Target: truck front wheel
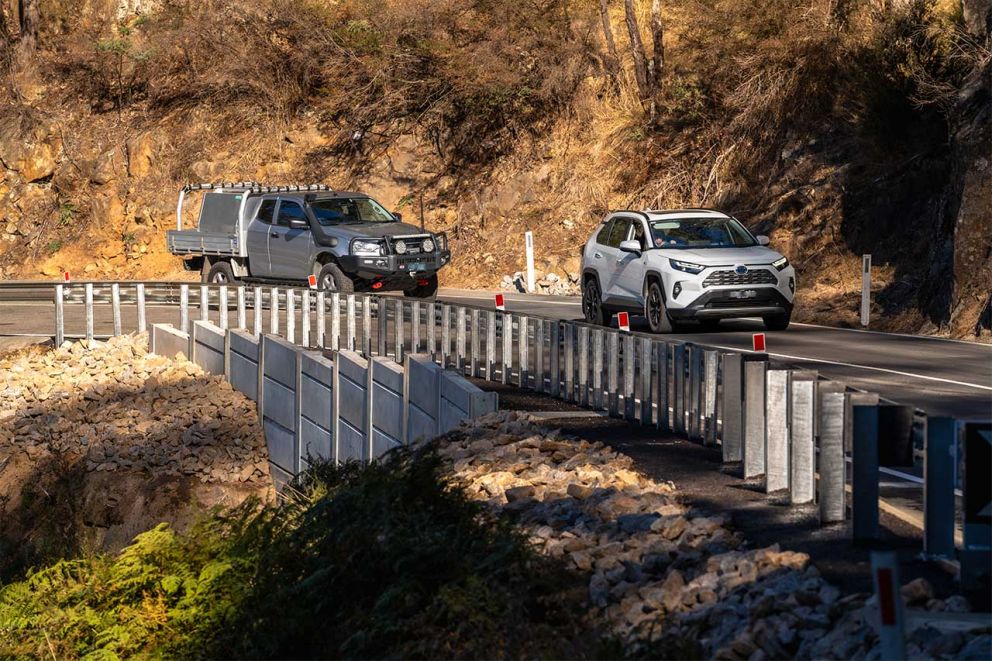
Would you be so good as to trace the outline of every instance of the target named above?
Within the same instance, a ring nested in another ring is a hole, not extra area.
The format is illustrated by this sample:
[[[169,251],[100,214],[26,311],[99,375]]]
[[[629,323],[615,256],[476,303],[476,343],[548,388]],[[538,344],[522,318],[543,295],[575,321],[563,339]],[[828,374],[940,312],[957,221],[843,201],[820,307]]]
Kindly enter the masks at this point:
[[[354,292],[354,283],[335,263],[327,263],[322,266],[317,276],[318,288],[326,292],[334,292],[346,294],[350,294]]]
[[[205,283],[225,285],[233,283],[235,279],[231,265],[226,260],[213,264],[203,279]]]

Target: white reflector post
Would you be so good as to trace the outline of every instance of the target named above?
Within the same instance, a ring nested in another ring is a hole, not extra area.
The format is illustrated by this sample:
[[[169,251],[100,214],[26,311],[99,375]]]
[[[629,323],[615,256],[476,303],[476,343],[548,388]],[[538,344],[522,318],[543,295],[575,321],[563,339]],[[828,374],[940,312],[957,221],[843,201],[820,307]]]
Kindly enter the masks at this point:
[[[870,300],[871,278],[871,254],[863,254],[862,279],[861,312],[861,324],[866,327],[869,326],[870,318]]]
[[[533,243],[533,233],[528,230],[525,234],[526,267],[527,273],[527,291],[532,294],[535,290],[534,248]]]
[[[898,574],[897,558],[895,552],[872,552],[872,565],[874,585],[878,601],[879,623],[880,658],[884,661],[895,661],[905,659],[904,626],[903,605]]]

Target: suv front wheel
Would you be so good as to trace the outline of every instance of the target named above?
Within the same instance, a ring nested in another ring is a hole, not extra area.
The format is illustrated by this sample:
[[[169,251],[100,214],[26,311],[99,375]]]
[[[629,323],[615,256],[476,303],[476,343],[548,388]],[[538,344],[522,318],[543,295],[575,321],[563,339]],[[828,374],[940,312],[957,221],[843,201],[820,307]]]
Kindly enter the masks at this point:
[[[598,325],[606,325],[607,318],[603,308],[601,292],[596,278],[589,278],[583,288],[582,301],[583,312],[586,321],[591,324]]]
[[[645,316],[648,321],[651,332],[656,333],[668,333],[672,332],[672,324],[667,312],[662,294],[661,287],[657,281],[653,280],[648,284],[645,301]]]

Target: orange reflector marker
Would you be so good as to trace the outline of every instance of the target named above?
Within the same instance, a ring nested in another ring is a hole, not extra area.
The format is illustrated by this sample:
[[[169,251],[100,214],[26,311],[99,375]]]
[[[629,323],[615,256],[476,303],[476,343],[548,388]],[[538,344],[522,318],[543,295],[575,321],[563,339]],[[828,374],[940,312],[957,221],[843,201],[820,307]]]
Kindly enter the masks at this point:
[[[308,276],[308,283],[310,288],[312,289],[316,289],[317,287],[317,276],[312,274]]]
[[[372,289],[377,290],[382,288],[383,286],[383,282],[381,281],[376,281],[372,283]]]
[[[758,352],[766,352],[766,337],[764,333],[755,333],[752,337],[753,351]]]
[[[618,320],[618,324],[621,331],[630,331],[629,317],[629,313],[625,312],[620,312],[617,316]]]

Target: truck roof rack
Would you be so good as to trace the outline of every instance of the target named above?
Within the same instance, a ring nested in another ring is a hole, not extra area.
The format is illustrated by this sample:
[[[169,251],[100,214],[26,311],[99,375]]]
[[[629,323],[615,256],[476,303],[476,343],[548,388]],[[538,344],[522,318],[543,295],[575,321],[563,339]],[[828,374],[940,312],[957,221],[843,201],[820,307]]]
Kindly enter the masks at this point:
[[[333,190],[329,185],[319,184],[269,185],[265,185],[251,181],[241,182],[199,183],[188,183],[180,189],[180,194],[200,190],[217,190],[244,191],[258,194],[288,192],[306,192],[329,191]]]

